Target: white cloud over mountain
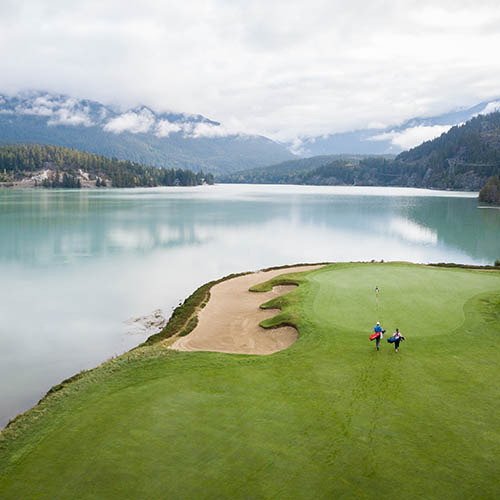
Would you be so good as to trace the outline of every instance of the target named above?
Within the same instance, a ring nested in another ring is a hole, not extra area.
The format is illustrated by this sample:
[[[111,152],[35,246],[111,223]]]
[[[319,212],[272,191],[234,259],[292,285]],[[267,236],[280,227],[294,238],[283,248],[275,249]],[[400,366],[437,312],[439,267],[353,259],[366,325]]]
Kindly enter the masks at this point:
[[[200,122],[198,123],[193,123],[191,128],[188,130],[186,130],[186,135],[194,138],[207,137],[207,138],[222,137],[229,135],[232,135],[222,126],[213,124],[205,122]]]
[[[119,116],[108,121],[106,125],[103,127],[105,131],[116,133],[121,133],[127,131],[133,133],[148,133],[152,128],[155,123],[155,119],[153,113],[147,109],[143,109],[138,112],[130,111],[120,115]]]
[[[15,110],[16,113],[48,117],[47,125],[59,125],[57,124],[91,126],[93,123],[89,115],[89,108],[83,105],[77,99],[69,97],[63,97],[63,100],[55,99],[48,94],[39,96],[31,100],[23,101],[23,104],[18,105]]]
[[[16,112],[23,114],[31,115],[44,116],[52,116],[53,112],[53,108],[55,103],[47,96],[39,96],[32,102],[27,104],[16,106]]]
[[[225,127],[215,122],[208,121],[198,115],[178,114],[175,121],[171,121],[145,107],[134,109],[119,113],[94,101],[94,119],[92,118],[89,101],[81,100],[63,95],[37,92],[20,93],[13,97],[18,103],[13,109],[9,109],[10,100],[0,96],[0,106],[8,106],[0,109],[0,114],[16,114],[37,116],[47,118],[47,125],[90,126],[99,126],[106,132],[117,134],[127,132],[135,134],[141,133],[146,134],[150,133],[160,138],[165,138],[174,133],[181,133],[186,138],[213,138],[239,134],[231,132]]]
[[[182,129],[181,125],[175,123],[168,120],[160,120],[157,124],[155,134],[158,137],[168,137],[171,133],[175,133],[181,131]]]
[[[157,119],[155,115],[148,109],[143,109],[139,111],[129,111],[109,120],[104,126],[103,129],[108,132],[119,133],[125,132],[136,133],[147,133],[151,132],[159,138],[166,137],[173,133],[182,132],[183,136],[193,138],[207,137],[211,138],[216,137],[224,137],[230,134],[225,128],[217,124],[201,121],[170,121],[166,119]]]
[[[448,131],[453,125],[442,125],[426,126],[422,125],[419,126],[408,128],[401,131],[393,131],[387,132],[370,137],[369,140],[374,141],[385,141],[389,140],[392,144],[404,150],[412,148],[419,145],[424,142],[435,138]]]
[[[69,125],[77,125],[90,126],[93,124],[88,114],[84,111],[65,108],[61,108],[55,112],[48,121],[48,125],[56,125],[60,124]]]
[[[476,114],[487,114],[500,110],[500,101],[494,101],[487,103],[487,104],[483,110]]]

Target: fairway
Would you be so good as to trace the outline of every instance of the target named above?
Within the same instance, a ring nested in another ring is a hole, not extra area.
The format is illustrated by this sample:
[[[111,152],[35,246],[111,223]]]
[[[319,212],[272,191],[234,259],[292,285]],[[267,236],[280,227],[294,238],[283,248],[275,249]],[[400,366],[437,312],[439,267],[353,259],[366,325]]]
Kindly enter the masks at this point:
[[[287,349],[267,356],[171,351],[161,345],[145,346],[107,363],[64,387],[6,429],[0,436],[0,499],[106,499],[291,498],[492,499],[500,496],[500,318],[500,271],[429,267],[402,263],[371,264],[347,263],[289,275],[300,287],[266,305],[281,305],[282,311],[262,325],[294,324],[300,333],[297,341]],[[397,353],[384,339],[379,353],[368,338],[377,319],[390,334],[398,326],[406,338]],[[270,285],[288,282],[282,275],[272,279]],[[374,287],[381,289],[377,301]]]

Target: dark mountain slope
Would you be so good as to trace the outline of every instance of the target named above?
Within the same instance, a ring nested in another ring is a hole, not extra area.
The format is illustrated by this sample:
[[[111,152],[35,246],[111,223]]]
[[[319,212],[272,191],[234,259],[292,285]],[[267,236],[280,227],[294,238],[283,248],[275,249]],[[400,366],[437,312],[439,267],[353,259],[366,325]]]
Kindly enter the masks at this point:
[[[433,187],[447,189],[479,190],[490,176],[497,175],[500,171],[500,112],[496,112],[486,115],[479,115],[463,125],[453,127],[446,133],[435,139],[401,154],[396,158],[396,162],[408,169],[414,168],[417,181],[425,187]]]

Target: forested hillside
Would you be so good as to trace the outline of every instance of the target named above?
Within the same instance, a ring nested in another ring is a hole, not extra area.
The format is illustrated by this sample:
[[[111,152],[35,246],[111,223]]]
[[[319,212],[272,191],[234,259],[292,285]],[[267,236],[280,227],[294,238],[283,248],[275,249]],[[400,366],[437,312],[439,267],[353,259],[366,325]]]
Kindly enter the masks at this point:
[[[0,147],[0,182],[9,185],[53,187],[68,187],[73,188],[94,186],[99,187],[110,186],[114,187],[167,186],[179,185],[186,186],[192,186],[204,183],[213,184],[213,175],[200,172],[195,173],[189,170],[156,168],[129,161],[120,160],[57,146],[45,145],[9,145]]]
[[[368,157],[365,155],[357,155],[337,154],[335,155],[325,155],[291,160],[266,167],[247,170],[234,173],[223,176],[218,176],[217,180],[220,182],[280,184],[297,184],[308,183],[304,181],[311,178],[307,173],[325,165],[336,164],[357,165],[359,161]],[[387,155],[383,158],[395,158],[391,155]]]
[[[447,133],[399,155],[395,158],[383,157],[336,159],[332,161],[332,157],[325,156],[306,159],[313,168],[304,168],[305,159],[287,163],[285,168],[275,165],[267,168],[242,171],[220,179],[225,182],[279,183],[333,185],[399,186],[473,191],[479,191],[491,177],[499,176],[500,170],[500,112],[495,112],[488,115],[480,115],[463,125],[454,127]]]
[[[314,157],[309,159],[309,165],[320,164],[312,168],[304,168],[306,160],[297,160],[297,168],[291,168],[281,171],[275,166],[268,169],[262,169],[240,172],[217,180],[223,182],[248,183],[282,184],[331,185],[393,185],[395,177],[399,178],[402,173],[400,166],[396,167],[395,163],[391,158],[383,157],[372,157],[360,159],[354,157],[350,159],[333,159],[327,157]]]
[[[426,186],[443,188],[477,190],[481,188],[489,177],[498,174],[500,170],[500,112],[496,112],[486,115],[479,115],[463,125],[454,127],[439,137],[401,154],[395,160],[408,168],[414,167],[418,180]]]

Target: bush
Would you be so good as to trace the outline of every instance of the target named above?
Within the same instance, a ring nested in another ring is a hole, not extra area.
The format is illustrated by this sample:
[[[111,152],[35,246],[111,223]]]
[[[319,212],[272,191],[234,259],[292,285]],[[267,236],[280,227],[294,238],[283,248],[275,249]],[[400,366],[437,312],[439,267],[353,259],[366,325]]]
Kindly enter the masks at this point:
[[[489,203],[500,204],[500,176],[491,176],[481,190],[479,194],[479,201]]]
[[[185,329],[177,335],[179,336],[179,337],[188,335],[192,331],[194,330],[198,323],[198,318],[199,317],[195,316],[189,320],[187,325]]]

